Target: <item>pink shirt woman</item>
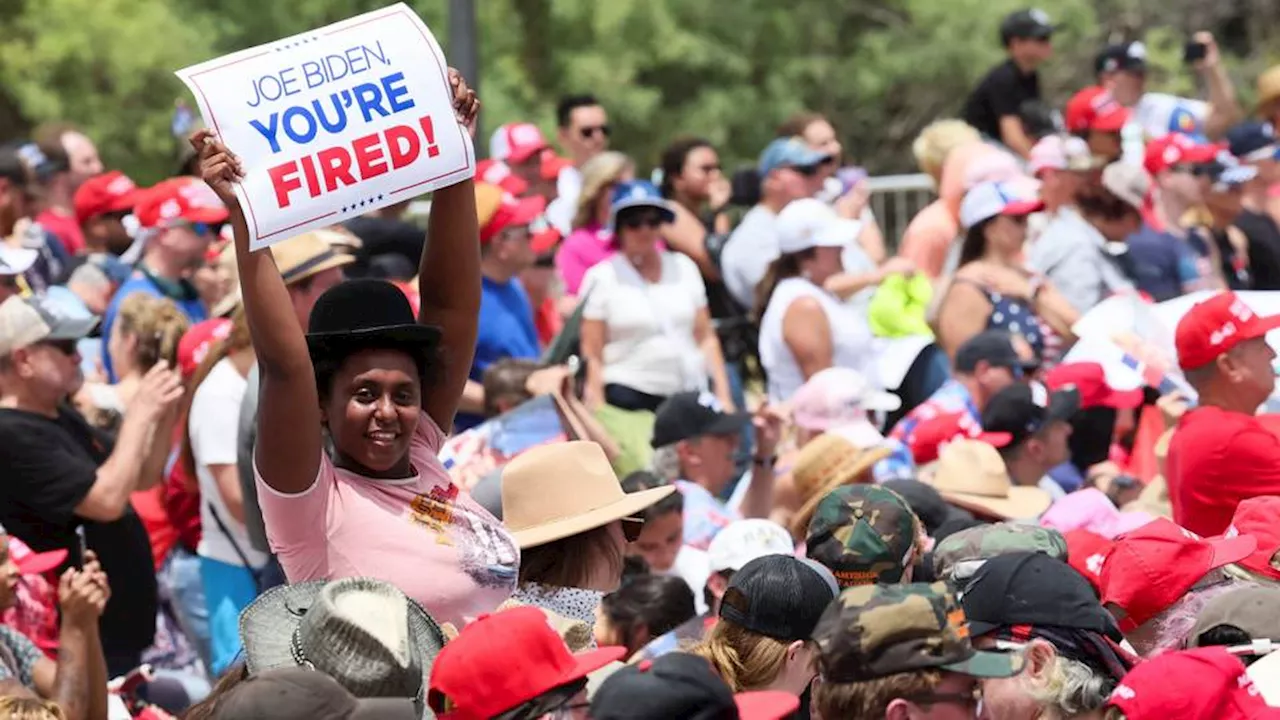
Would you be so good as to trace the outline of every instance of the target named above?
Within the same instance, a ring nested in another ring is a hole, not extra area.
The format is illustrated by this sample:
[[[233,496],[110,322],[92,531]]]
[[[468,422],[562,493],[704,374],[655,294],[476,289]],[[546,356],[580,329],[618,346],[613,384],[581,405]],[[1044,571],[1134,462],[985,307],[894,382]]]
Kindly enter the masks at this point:
[[[564,285],[565,293],[570,296],[577,296],[587,270],[612,256],[617,251],[613,246],[613,233],[606,228],[609,216],[612,190],[617,183],[634,179],[634,165],[628,157],[619,152],[604,152],[588,161],[582,167],[583,185],[573,223],[574,229],[562,243],[555,257],[555,263]]]

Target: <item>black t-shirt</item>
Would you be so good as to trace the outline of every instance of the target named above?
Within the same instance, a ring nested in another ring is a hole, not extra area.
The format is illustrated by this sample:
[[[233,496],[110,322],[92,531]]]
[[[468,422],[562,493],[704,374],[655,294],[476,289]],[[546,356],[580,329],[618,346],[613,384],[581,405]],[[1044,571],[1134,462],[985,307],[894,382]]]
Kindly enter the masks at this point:
[[[1023,74],[1011,59],[992,69],[979,83],[967,98],[961,114],[962,119],[988,137],[1001,140],[1000,119],[1007,116],[1020,117],[1025,102],[1041,99],[1037,72]]]
[[[90,427],[77,412],[63,407],[56,419],[15,409],[0,409],[0,466],[3,470],[3,480],[0,484],[0,521],[9,532],[40,552],[62,548],[69,550],[68,566],[79,562],[79,544],[75,529],[83,524],[87,547],[96,553],[110,581],[112,594],[100,623],[102,643],[106,654],[116,656],[139,653],[153,643],[157,608],[157,586],[148,534],[138,517],[127,503],[122,519],[103,524],[81,519],[74,512],[96,481],[97,468],[111,455],[112,441],[108,436]]]
[[[1248,241],[1249,264],[1253,277],[1253,290],[1280,290],[1280,229],[1270,215],[1244,209],[1236,219],[1234,225],[1245,234]]]

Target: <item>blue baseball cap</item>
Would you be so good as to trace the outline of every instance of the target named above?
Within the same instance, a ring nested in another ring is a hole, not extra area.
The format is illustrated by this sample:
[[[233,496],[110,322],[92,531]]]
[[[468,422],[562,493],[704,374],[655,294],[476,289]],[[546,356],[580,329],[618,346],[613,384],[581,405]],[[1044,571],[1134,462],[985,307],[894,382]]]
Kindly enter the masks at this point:
[[[1275,129],[1270,122],[1249,121],[1238,124],[1228,130],[1226,138],[1231,154],[1245,162],[1278,158],[1277,151],[1280,147],[1280,142],[1277,138]]]
[[[659,210],[664,222],[669,223],[675,221],[675,215],[669,203],[652,183],[640,179],[628,182],[621,182],[616,185],[612,194],[609,221],[609,226],[614,228],[619,212],[626,209],[638,207],[651,207]]]
[[[758,166],[759,174],[763,177],[773,170],[784,167],[806,167],[815,166],[831,158],[831,155],[812,149],[799,137],[776,138],[765,148],[760,157]]]

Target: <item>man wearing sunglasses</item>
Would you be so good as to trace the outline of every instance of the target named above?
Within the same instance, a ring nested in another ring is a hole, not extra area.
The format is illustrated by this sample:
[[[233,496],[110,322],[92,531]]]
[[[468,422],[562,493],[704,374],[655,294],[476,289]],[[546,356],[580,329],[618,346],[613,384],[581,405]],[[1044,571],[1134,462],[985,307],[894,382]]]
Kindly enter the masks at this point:
[[[760,202],[749,210],[730,236],[721,254],[721,272],[729,292],[742,307],[749,309],[755,306],[755,291],[769,264],[779,255],[777,217],[783,208],[793,200],[812,197],[822,188],[821,166],[833,159],[830,155],[810,147],[801,137],[777,138],[766,147],[759,160]]]
[[[592,94],[565,96],[557,104],[557,139],[562,149],[572,164],[559,172],[557,184],[557,198],[548,209],[548,219],[565,237],[572,231],[572,221],[581,191],[582,177],[580,170],[587,161],[608,149],[611,131],[606,110]]]
[[[217,232],[217,227],[228,219],[228,211],[202,180],[192,177],[178,177],[161,182],[137,198],[134,213],[142,229],[137,241],[141,246],[141,257],[131,278],[119,288],[103,319],[102,336],[109,339],[120,303],[133,293],[140,292],[172,300],[194,324],[207,319],[208,311],[189,279],[192,272],[203,264],[206,251]],[[110,356],[104,342],[102,364],[111,382],[115,382]]]
[[[76,343],[97,325],[97,317],[75,318],[62,314],[44,301],[10,297],[0,305],[0,467],[4,467],[5,481],[0,489],[0,523],[38,552],[62,549],[70,554],[60,571],[83,562],[77,528],[83,528],[83,546],[94,551],[112,582],[112,593],[101,620],[101,635],[110,677],[127,672],[139,665],[142,651],[154,642],[157,588],[148,535],[128,500],[142,482],[159,477],[168,453],[168,443],[151,441],[170,432],[174,406],[183,393],[178,375],[160,364],[145,376],[114,439],[90,427],[65,401],[83,383]]]

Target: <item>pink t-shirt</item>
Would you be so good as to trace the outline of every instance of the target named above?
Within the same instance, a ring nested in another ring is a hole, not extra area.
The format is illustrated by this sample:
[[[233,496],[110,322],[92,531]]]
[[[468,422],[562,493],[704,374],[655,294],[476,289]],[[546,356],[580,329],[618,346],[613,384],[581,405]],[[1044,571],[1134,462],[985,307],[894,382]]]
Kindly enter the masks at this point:
[[[565,292],[575,296],[579,293],[585,274],[590,268],[612,256],[616,251],[612,244],[613,234],[597,223],[575,230],[563,241],[555,256],[555,262],[564,283]]]
[[[438,622],[451,622],[458,628],[481,613],[492,612],[513,593],[517,578],[520,551],[501,523],[450,480],[436,454],[446,438],[429,416],[422,412],[409,452],[416,475],[403,480],[374,480],[337,467],[323,454],[316,483],[300,494],[283,494],[269,487],[254,467],[260,502],[270,543],[291,582],[349,577],[371,577],[390,582],[424,606]]]

